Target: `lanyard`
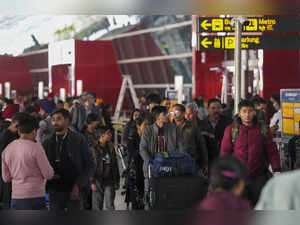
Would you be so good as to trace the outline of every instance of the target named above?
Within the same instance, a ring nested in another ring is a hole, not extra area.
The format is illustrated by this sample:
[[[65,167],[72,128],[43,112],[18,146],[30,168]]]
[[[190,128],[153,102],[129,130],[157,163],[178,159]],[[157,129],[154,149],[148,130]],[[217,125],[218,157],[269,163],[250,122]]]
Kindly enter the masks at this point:
[[[63,149],[62,150],[64,141],[66,139],[68,132],[66,132],[63,136],[61,141],[59,143],[58,135],[56,135],[56,161],[59,162],[60,160],[60,155]]]

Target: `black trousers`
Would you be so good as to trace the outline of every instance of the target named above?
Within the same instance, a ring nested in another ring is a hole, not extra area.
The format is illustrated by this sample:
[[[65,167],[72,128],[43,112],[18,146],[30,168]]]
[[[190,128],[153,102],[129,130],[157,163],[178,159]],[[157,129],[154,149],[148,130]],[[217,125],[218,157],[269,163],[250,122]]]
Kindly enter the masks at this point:
[[[1,176],[0,177],[0,210],[6,210],[10,209],[11,197],[12,188],[11,183],[4,183]]]
[[[83,209],[83,202],[78,200],[75,201],[71,200],[70,199],[70,192],[51,192],[49,193],[50,203],[50,209],[51,211],[60,212],[78,211]]]
[[[259,199],[261,192],[263,188],[267,182],[271,177],[272,176],[270,172],[268,171],[263,175],[255,177],[252,177],[248,178],[248,181],[246,185],[245,191],[243,196],[248,200],[249,200],[254,208]]]

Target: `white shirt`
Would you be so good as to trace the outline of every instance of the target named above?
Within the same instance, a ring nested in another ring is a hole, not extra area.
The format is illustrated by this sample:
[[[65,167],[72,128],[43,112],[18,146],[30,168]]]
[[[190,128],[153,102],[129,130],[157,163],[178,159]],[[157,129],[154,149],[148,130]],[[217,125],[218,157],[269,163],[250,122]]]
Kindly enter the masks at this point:
[[[282,116],[281,109],[275,113],[271,119],[270,123],[270,127],[271,127],[275,126],[278,120],[279,120],[278,125],[279,127],[277,131],[280,132],[282,131]]]

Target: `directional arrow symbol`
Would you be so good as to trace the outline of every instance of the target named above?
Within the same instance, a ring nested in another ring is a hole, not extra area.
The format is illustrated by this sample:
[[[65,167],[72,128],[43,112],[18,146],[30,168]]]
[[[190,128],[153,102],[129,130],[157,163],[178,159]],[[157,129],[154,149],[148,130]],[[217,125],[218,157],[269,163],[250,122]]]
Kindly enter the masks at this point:
[[[204,20],[201,24],[201,25],[204,30],[208,30],[208,27],[211,27],[211,23],[208,23],[208,20]]]
[[[201,42],[201,44],[204,48],[208,48],[209,46],[207,45],[212,45],[212,41],[211,40],[210,42],[206,36]]]

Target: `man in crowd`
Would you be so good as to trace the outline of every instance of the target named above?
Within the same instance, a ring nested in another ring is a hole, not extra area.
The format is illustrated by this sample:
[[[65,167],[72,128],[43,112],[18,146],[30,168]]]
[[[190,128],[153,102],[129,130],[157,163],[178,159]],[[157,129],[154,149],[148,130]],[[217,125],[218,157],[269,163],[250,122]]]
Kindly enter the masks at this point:
[[[7,146],[9,144],[15,140],[18,139],[18,129],[19,121],[23,119],[28,115],[24,113],[16,113],[12,119],[12,121],[8,128],[3,131],[0,135],[0,156],[4,150]],[[0,176],[0,197],[1,209],[9,209],[10,205],[11,197],[11,183],[4,183],[2,179],[2,176]]]
[[[26,107],[24,112],[36,118],[37,120],[38,116],[38,113],[35,107],[31,106],[27,106],[29,107]]]
[[[266,101],[260,97],[259,96],[255,96],[257,97],[253,98],[252,102],[254,105],[254,107],[256,111],[256,116],[259,121],[262,122],[266,123],[267,120],[265,110],[266,105]]]
[[[197,114],[198,112],[198,107],[196,103],[190,103],[186,105],[186,107],[185,116],[186,120],[190,121],[196,125],[198,125],[200,121]]]
[[[162,106],[166,107],[169,112],[170,106],[170,100],[168,98],[164,98],[161,103],[161,107]]]
[[[79,105],[76,106],[72,111],[72,120],[71,124],[73,128],[77,131],[83,132],[82,131],[83,129],[88,115],[92,113],[98,115],[98,119],[102,125],[102,115],[101,111],[99,107],[95,105],[95,101],[96,99],[94,95],[90,93],[88,93],[82,96],[83,104]]]
[[[53,178],[54,172],[48,161],[46,154],[40,143],[35,142],[38,124],[35,118],[29,115],[28,118],[19,121],[18,131],[20,136],[20,138],[9,144],[2,153],[2,176],[4,182],[12,182],[12,193],[11,208],[17,210],[46,210],[45,195],[45,181]]]
[[[184,106],[180,104],[176,104],[173,108],[174,117],[174,121],[176,125],[179,129],[181,133],[183,150],[184,152],[189,153],[196,162],[199,170],[207,167],[207,159],[208,161],[207,149],[205,141],[203,136],[202,136],[200,128],[192,123],[192,122],[185,119],[185,108]]]
[[[143,96],[139,99],[140,109],[143,111],[145,111],[147,107],[147,101],[145,96]]]
[[[256,117],[256,114],[253,103],[247,100],[244,100],[239,103],[239,111],[238,116],[232,124],[226,128],[221,149],[221,156],[228,154],[233,154],[248,166],[249,183],[247,186],[247,194],[250,201],[255,205],[260,195],[261,190],[266,183],[270,176],[270,173],[268,169],[270,163],[274,172],[278,172],[281,171],[279,153],[275,144],[272,139],[271,133],[267,127],[260,124]]]
[[[197,115],[200,120],[203,120],[208,114],[205,103],[205,97],[204,95],[200,95],[196,100],[195,98],[195,102],[197,105]]]
[[[182,150],[181,148],[180,135],[180,131],[175,124],[169,123],[168,113],[166,108],[162,106],[157,106],[152,109],[153,116],[155,119],[155,123],[144,129],[140,144],[140,154],[144,161],[144,166],[143,166],[145,181],[145,208],[148,209],[149,207],[149,181],[148,166],[155,157],[155,153],[160,152],[177,152]]]
[[[63,109],[64,107],[64,102],[61,100],[59,100],[56,105],[56,109]]]
[[[148,115],[151,118],[152,117],[151,121],[149,121],[151,125],[152,124],[155,123],[155,119],[152,114],[152,112],[153,108],[160,105],[161,101],[161,99],[159,95],[155,93],[151,93],[147,96],[146,100],[147,98],[147,111],[146,111]]]
[[[55,175],[53,179],[47,182],[47,189],[50,196],[51,209],[55,211],[68,210],[78,210],[83,207],[80,201],[80,188],[85,187],[88,183],[90,178],[94,172],[95,166],[92,157],[92,155],[87,142],[84,136],[76,132],[74,132],[68,129],[70,121],[70,115],[68,111],[64,109],[57,109],[51,115],[53,127],[55,127],[56,133],[51,137],[43,142],[43,145],[50,163],[54,169]]]
[[[222,110],[222,106],[220,100],[216,99],[210,99],[208,102],[208,113],[209,115],[202,120],[199,125],[200,125],[201,129],[207,145],[208,153],[208,163],[209,167],[210,167],[215,159],[218,158],[220,152],[221,144],[226,127],[232,123],[232,119],[226,117],[221,114]]]
[[[91,180],[91,188],[93,192],[92,197],[92,206],[93,210],[102,210],[104,201],[107,210],[114,210],[115,208],[114,203],[116,192],[120,187],[120,177],[118,164],[117,157],[115,152],[114,147],[111,141],[112,137],[110,130],[107,128],[100,129],[99,145],[92,149],[94,160],[96,163],[96,171],[94,175]]]
[[[53,104],[49,101],[45,99],[40,101],[40,110],[39,115],[40,113],[41,120],[39,124],[39,127],[37,135],[37,141],[41,143],[42,143],[47,139],[48,139],[55,133],[55,129],[51,122],[51,117],[50,115],[54,109],[53,106]]]

